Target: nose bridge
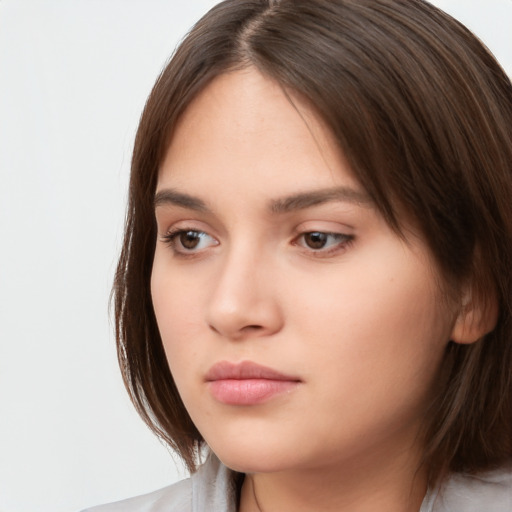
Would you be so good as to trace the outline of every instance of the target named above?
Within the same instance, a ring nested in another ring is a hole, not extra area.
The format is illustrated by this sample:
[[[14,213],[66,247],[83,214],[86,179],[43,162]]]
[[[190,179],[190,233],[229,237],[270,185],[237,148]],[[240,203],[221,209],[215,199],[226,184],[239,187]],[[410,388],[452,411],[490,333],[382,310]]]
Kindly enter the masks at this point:
[[[276,295],[271,278],[274,273],[272,257],[264,251],[258,251],[254,243],[245,240],[232,245],[226,252],[219,269],[218,275],[213,277],[214,283],[208,307],[207,321],[212,329],[221,335],[232,338],[239,338],[249,333],[268,334],[280,329],[281,317]]]

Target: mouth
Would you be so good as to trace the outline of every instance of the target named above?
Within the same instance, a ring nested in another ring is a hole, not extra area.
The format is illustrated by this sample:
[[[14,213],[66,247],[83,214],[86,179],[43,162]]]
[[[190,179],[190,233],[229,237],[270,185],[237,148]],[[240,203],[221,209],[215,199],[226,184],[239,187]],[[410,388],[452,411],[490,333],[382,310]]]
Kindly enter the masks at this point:
[[[235,364],[226,361],[222,361],[211,367],[205,377],[209,391],[216,400],[227,405],[255,405],[263,403],[279,395],[290,392],[302,382],[298,377],[287,375],[270,368],[248,361]]]

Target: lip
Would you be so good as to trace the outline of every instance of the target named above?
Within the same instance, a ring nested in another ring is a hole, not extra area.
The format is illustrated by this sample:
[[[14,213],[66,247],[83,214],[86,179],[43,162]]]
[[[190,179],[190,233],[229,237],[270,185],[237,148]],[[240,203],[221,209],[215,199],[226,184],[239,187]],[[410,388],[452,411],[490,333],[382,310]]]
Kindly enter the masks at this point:
[[[227,405],[256,405],[266,402],[274,397],[291,391],[299,385],[301,381],[298,377],[285,374],[271,368],[247,361],[235,364],[226,361],[222,361],[212,366],[205,376],[205,380],[211,393],[216,400]]]

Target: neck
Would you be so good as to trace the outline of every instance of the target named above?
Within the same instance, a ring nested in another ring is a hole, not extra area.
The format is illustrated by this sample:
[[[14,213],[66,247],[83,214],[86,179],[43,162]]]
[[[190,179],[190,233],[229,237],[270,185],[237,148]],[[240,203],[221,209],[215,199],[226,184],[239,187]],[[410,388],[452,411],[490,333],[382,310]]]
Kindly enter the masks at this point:
[[[240,512],[266,512],[278,510],[282,512],[304,512],[314,510],[345,512],[343,511],[358,512],[418,512],[427,489],[427,473],[425,469],[418,469],[418,459],[406,454],[385,460],[372,460],[371,464],[358,461],[330,467],[304,469],[271,473],[247,474],[241,492]]]

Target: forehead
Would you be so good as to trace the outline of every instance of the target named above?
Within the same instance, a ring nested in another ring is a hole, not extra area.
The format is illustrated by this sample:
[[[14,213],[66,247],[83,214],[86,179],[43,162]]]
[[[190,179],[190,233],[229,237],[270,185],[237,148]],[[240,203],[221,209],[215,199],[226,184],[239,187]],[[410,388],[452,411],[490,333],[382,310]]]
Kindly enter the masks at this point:
[[[216,78],[192,101],[177,123],[160,169],[158,187],[194,182],[207,183],[224,181],[225,186],[238,187],[238,194],[248,186],[257,188],[257,180],[263,185],[270,179],[276,187],[281,180],[281,187],[293,188],[294,182],[299,187],[315,187],[338,186],[342,176],[345,184],[361,189],[332,133],[309,105],[292,93],[285,92],[281,86],[252,68],[226,73]],[[294,190],[281,190],[286,194]]]

